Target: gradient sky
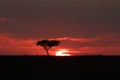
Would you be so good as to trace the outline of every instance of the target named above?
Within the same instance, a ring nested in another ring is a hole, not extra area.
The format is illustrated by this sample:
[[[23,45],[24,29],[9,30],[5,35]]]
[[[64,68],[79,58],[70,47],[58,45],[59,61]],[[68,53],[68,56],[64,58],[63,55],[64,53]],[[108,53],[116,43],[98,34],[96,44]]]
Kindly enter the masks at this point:
[[[0,0],[0,54],[3,55],[19,55],[23,54],[28,55],[38,55],[45,54],[44,49],[43,51],[41,47],[35,46],[35,45],[38,40],[47,39],[57,39],[61,41],[60,45],[51,49],[51,54],[53,54],[54,56],[56,50],[63,49],[67,49],[69,50],[71,54],[75,55],[88,54],[99,54],[101,53],[105,55],[120,55],[120,4],[119,6],[120,1],[118,0]]]

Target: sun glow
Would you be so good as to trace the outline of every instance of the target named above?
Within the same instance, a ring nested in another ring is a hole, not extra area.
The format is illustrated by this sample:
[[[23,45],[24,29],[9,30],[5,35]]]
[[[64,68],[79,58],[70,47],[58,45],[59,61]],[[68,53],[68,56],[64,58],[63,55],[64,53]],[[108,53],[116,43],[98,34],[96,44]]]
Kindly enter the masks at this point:
[[[70,56],[69,51],[65,49],[60,49],[60,50],[56,52],[55,56]]]

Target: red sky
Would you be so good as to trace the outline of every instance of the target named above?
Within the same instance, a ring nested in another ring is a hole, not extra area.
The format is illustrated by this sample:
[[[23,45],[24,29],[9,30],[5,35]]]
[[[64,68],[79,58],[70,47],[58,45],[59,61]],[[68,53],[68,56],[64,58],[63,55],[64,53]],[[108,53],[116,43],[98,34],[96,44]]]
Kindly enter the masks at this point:
[[[117,34],[111,34],[97,35],[96,37],[84,38],[83,37],[77,38],[69,37],[53,38],[48,38],[51,39],[59,40],[61,41],[60,45],[51,49],[50,52],[53,56],[57,50],[62,49],[68,49],[72,55],[77,55],[90,54],[94,55],[92,54],[98,54],[102,53],[106,55],[119,55],[120,51],[120,34],[116,33]],[[37,39],[29,38],[16,38],[12,35],[8,33],[4,34],[0,34],[0,54],[3,55],[22,55],[20,54],[25,55],[44,55],[46,54],[43,49],[44,48],[40,47],[36,46],[36,42],[39,40],[42,40],[42,38]]]
[[[0,0],[0,55],[39,55],[46,54],[42,48],[35,45],[38,40],[47,39],[56,39],[61,41],[60,45],[56,47],[53,47],[50,51],[50,53],[54,55],[57,50],[62,49],[67,49],[69,50],[71,54],[75,55],[90,54],[94,54],[96,55],[101,53],[105,55],[120,55],[120,9],[119,0]]]

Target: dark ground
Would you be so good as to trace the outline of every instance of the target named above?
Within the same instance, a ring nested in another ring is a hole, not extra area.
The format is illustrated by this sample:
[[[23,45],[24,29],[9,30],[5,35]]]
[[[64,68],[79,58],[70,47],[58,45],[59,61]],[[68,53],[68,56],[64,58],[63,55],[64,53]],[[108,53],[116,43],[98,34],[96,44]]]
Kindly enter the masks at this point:
[[[112,78],[114,78],[119,77],[120,73],[120,56],[73,56],[65,57],[45,56],[0,56],[0,72],[4,75],[8,77],[6,78],[12,79],[19,76],[24,77],[32,77],[33,79],[38,78],[44,78],[43,80],[47,78],[56,78],[54,77],[63,78],[80,78],[86,79],[84,78],[95,79],[111,79],[116,80]]]

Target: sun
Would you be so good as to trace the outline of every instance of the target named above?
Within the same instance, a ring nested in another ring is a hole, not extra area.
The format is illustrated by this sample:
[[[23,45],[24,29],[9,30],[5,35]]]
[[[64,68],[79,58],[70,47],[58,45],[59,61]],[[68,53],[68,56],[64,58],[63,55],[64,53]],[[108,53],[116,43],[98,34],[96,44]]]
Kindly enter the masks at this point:
[[[69,51],[65,49],[60,49],[60,50],[56,52],[55,56],[70,56]]]

